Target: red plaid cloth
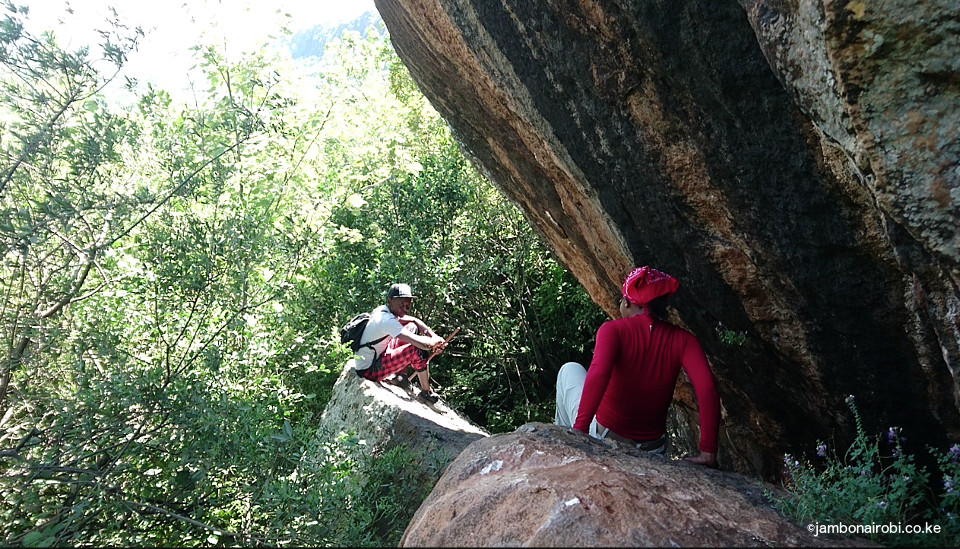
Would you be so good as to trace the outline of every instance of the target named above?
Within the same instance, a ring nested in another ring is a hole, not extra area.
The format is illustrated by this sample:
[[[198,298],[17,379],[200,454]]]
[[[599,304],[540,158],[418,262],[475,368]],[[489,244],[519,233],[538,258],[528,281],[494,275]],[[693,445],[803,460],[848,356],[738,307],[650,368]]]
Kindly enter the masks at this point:
[[[357,372],[360,376],[373,381],[380,381],[394,374],[405,371],[406,367],[410,366],[416,371],[422,371],[427,369],[427,364],[419,349],[412,344],[403,342],[398,338],[392,338],[389,343],[380,360],[376,361],[368,368]]]

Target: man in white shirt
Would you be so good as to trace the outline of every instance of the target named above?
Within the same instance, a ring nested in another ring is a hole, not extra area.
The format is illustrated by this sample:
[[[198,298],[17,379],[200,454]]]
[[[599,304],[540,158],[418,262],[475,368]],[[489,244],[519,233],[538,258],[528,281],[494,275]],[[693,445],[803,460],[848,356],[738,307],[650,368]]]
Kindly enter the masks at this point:
[[[412,368],[422,388],[417,398],[430,404],[435,403],[439,398],[430,388],[427,356],[442,353],[446,344],[443,338],[436,334],[418,318],[408,315],[414,296],[408,284],[392,284],[387,293],[386,304],[373,310],[360,340],[362,345],[354,362],[357,375],[373,381],[394,380],[401,383],[405,381],[405,374],[408,367]]]

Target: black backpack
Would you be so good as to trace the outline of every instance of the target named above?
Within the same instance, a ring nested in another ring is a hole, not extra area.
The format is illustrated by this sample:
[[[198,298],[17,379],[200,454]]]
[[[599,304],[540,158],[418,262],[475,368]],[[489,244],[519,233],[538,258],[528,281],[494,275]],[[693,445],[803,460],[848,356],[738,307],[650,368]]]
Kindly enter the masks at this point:
[[[356,315],[345,324],[340,330],[341,343],[345,344],[349,344],[350,349],[355,353],[362,347],[368,347],[373,349],[375,345],[387,337],[389,337],[385,335],[373,341],[364,343],[361,340],[364,330],[367,325],[370,318],[370,313],[365,312]]]

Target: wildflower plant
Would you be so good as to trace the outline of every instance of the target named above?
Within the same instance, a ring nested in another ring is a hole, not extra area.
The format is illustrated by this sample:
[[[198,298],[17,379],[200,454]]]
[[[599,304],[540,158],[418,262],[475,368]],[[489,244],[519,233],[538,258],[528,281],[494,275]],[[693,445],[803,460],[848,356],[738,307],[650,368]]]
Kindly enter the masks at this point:
[[[720,342],[725,345],[734,346],[742,346],[746,341],[746,331],[740,331],[738,332],[727,328],[719,321],[715,329],[715,331]]]
[[[959,545],[960,537],[960,502],[960,491],[956,485],[960,480],[960,445],[954,444],[948,451],[937,458],[942,477],[943,492],[939,496],[937,509],[940,513],[940,519],[954,534],[954,545]]]
[[[891,454],[881,455],[879,440],[867,437],[853,395],[845,399],[855,421],[856,437],[842,456],[821,441],[816,444],[817,458],[815,463],[786,454],[784,458],[784,486],[790,496],[780,499],[767,490],[766,496],[783,514],[801,524],[896,525],[901,527],[863,535],[870,540],[884,545],[943,546],[960,546],[960,485],[960,445],[956,445],[937,457],[942,483],[942,490],[930,481],[930,474],[903,450],[904,437],[900,428],[892,427],[885,433]],[[939,534],[906,532],[903,527],[914,524],[939,525]],[[932,455],[937,456],[937,450],[930,448]]]

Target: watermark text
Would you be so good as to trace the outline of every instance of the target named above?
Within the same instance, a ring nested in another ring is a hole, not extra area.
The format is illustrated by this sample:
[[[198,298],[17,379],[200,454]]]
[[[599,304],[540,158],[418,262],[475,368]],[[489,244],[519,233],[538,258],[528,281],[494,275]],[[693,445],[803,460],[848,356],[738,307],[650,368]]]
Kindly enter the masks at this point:
[[[807,530],[816,537],[822,534],[861,535],[886,534],[922,534],[936,535],[941,533],[941,526],[937,524],[903,524],[899,523],[869,524],[846,524],[842,523],[832,524],[824,524],[818,522],[807,525]]]

